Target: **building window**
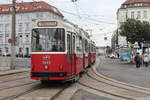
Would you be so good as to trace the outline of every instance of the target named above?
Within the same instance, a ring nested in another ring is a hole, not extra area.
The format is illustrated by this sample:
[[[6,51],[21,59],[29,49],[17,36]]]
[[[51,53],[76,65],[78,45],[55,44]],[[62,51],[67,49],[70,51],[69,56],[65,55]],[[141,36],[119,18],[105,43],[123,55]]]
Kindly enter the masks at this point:
[[[29,48],[26,48],[26,56],[29,56]]]
[[[2,54],[2,48],[0,48],[0,57]]]
[[[134,12],[131,12],[131,18],[134,19]]]
[[[29,33],[26,33],[25,42],[28,43],[29,43]]]
[[[20,14],[19,17],[20,20],[24,19],[23,18],[23,14]]]
[[[19,32],[22,32],[22,25],[24,24],[20,23],[18,25],[19,28],[18,29]]]
[[[137,4],[134,4],[134,6],[137,6]]]
[[[2,11],[9,11],[9,9],[7,7],[6,9],[2,9]]]
[[[3,41],[3,34],[0,34],[0,45]]]
[[[23,38],[22,33],[20,33],[18,38],[19,44],[20,45],[22,45],[23,41]]]
[[[127,8],[127,5],[124,5],[124,8]]]
[[[29,31],[30,30],[29,23],[25,23],[25,31]]]
[[[29,36],[30,35],[26,35],[27,39]]]
[[[141,17],[141,12],[139,10],[137,13],[137,19],[140,19]]]
[[[6,54],[7,53],[9,52],[9,48],[7,47],[5,47]]]
[[[0,35],[3,31],[3,24],[0,24]]]
[[[144,11],[143,18],[147,18],[147,11]]]
[[[0,15],[0,20],[3,20],[3,15]]]
[[[36,16],[38,19],[42,19],[43,15],[42,13],[37,13]]]
[[[134,6],[142,6],[144,4],[140,3],[135,3]]]
[[[36,6],[36,8],[42,8],[42,6]]]
[[[9,32],[9,24],[5,24],[5,32]]]

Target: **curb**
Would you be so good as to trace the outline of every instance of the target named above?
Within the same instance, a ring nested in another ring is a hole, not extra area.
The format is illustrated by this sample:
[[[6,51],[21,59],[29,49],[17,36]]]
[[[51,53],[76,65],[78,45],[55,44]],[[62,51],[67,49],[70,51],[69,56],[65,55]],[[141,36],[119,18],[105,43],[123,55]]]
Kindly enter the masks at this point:
[[[10,72],[6,72],[0,73],[0,77],[4,76],[11,75],[19,73],[27,72],[31,70],[29,69],[24,69],[20,70],[13,70]]]
[[[136,88],[144,90],[150,91],[150,88],[147,88],[136,85],[127,83],[120,81],[119,81],[115,79],[110,78],[104,75],[103,75],[96,70],[96,68],[100,63],[99,61],[99,63],[94,65],[94,67],[92,67],[92,69],[95,73],[96,75],[100,77],[109,81],[113,81],[112,82],[120,84],[125,85],[129,87]],[[96,67],[96,65],[97,65],[97,66]]]

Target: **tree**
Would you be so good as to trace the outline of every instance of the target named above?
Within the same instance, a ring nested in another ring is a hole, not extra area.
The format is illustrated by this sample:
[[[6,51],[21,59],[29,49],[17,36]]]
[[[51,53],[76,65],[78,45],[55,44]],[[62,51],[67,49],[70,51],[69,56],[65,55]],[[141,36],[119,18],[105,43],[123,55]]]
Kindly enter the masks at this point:
[[[133,44],[133,43],[138,42],[139,44],[144,41],[150,41],[150,25],[149,23],[144,21],[142,22],[138,20],[134,19],[127,19],[127,21],[123,23],[122,24],[120,28],[120,35],[125,36],[127,41]]]

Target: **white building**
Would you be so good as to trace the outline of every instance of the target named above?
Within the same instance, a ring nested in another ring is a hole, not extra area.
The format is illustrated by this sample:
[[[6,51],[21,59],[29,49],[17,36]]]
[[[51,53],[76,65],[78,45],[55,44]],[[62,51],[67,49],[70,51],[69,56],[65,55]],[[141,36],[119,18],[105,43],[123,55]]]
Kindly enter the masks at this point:
[[[118,28],[119,30],[119,26],[120,28],[121,23],[125,22],[128,18],[132,18],[137,19],[142,21],[146,21],[150,22],[150,0],[126,0],[121,6],[118,10],[117,15]],[[126,38],[119,35],[118,38],[118,43],[120,46],[127,45]]]
[[[39,1],[41,2],[27,2],[17,3],[16,6],[16,37],[17,43],[16,50],[16,54],[22,53],[23,55],[27,55],[30,53],[31,49],[31,30],[33,26],[37,20],[45,20],[54,19],[58,19],[62,20],[63,19],[63,15],[58,11],[58,9],[53,6],[50,5],[43,1]],[[8,43],[8,42],[11,37],[11,32],[12,14],[12,4],[3,4],[1,5],[0,6],[0,54],[11,54],[10,43]]]

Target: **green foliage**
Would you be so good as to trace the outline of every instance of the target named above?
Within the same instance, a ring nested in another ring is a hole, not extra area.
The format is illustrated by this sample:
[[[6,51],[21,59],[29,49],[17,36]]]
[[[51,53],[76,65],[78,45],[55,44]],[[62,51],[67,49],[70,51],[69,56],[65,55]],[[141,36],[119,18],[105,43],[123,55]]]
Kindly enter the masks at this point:
[[[134,19],[127,19],[127,21],[123,23],[122,24],[120,28],[120,35],[125,36],[127,41],[131,43],[135,43],[136,42],[140,43],[144,41],[150,41],[150,25],[149,23],[144,21],[142,22],[138,20]]]

